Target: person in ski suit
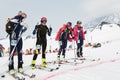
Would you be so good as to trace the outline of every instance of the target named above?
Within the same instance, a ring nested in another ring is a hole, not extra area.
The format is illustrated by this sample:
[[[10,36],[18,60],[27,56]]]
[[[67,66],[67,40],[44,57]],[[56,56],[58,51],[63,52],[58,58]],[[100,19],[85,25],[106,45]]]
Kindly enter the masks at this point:
[[[74,40],[76,41],[77,47],[77,57],[79,58],[83,58],[83,51],[82,53],[83,49],[83,45],[85,38],[85,36],[83,28],[81,25],[83,23],[81,21],[77,21],[77,25],[74,26],[73,32],[74,36]]]
[[[9,20],[7,22],[6,27],[6,31],[10,36],[9,35],[10,43],[10,49],[9,60],[10,60],[8,68],[9,68],[9,72],[10,74],[14,74],[15,73],[14,68],[14,56],[15,50],[18,54],[18,72],[22,72],[21,73],[23,72],[23,68],[22,64],[23,66],[22,52],[22,47],[23,43],[21,35],[23,32],[27,30],[27,28],[25,26],[21,25],[21,23],[23,20],[24,19],[27,17],[26,13],[24,13],[20,11],[15,17],[11,18],[9,18]]]
[[[55,40],[58,41],[59,41],[59,50],[57,56],[58,61],[60,61],[60,56],[62,51],[62,55],[65,62],[65,55],[67,44],[68,39],[70,41],[72,41],[72,26],[71,28],[72,24],[71,22],[67,22],[67,24],[65,24],[61,27],[57,33]]]
[[[34,54],[32,61],[32,66],[31,64],[33,70],[35,67],[37,57],[40,52],[41,46],[42,48],[42,62],[41,66],[46,67],[47,66],[46,59],[46,53],[45,53],[47,45],[47,38],[46,34],[49,34],[47,35],[51,36],[52,28],[50,27],[49,29],[46,24],[47,20],[47,18],[46,17],[42,17],[40,21],[41,21],[41,24],[35,26],[35,28],[33,32],[33,36],[34,35],[37,33],[36,37],[37,35],[36,47],[36,52]]]

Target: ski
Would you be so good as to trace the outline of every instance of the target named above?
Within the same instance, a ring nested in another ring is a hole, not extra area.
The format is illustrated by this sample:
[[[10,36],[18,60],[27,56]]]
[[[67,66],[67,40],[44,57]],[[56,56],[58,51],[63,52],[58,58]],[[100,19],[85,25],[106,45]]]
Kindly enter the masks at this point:
[[[25,80],[25,78],[24,77],[20,78],[18,75],[14,74],[9,74],[16,80]]]
[[[38,69],[45,70],[51,72],[55,70],[58,70],[60,68],[58,67],[54,68],[46,66],[47,67],[44,67],[40,65],[36,65],[37,70]]]
[[[21,75],[26,76],[30,78],[35,78],[36,75],[34,74],[31,75],[24,72],[20,73]]]
[[[16,80],[25,80],[25,78],[23,77],[18,76],[17,73],[11,74],[9,74],[9,71],[4,72],[10,75],[10,76]],[[0,76],[2,77],[0,78],[5,78],[7,76],[4,74]]]
[[[82,64],[83,62],[84,61],[78,62],[74,61],[74,62],[67,61],[59,60],[61,61],[56,61],[48,62],[46,63],[53,64],[58,64],[58,66],[61,66],[61,64],[69,64],[73,65]]]
[[[83,59],[75,58],[69,58],[71,59],[84,61],[91,61],[91,62],[95,61],[99,61],[101,59],[99,58],[95,58],[97,59],[92,58],[94,59],[82,58]]]

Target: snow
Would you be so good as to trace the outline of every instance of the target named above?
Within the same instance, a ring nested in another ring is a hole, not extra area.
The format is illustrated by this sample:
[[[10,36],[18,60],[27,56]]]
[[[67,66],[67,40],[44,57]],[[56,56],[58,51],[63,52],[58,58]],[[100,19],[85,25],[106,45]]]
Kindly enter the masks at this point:
[[[112,24],[110,25],[106,25],[102,26],[102,30],[96,29],[92,32],[89,32],[89,34],[86,34],[86,38],[87,37],[85,42],[90,42],[95,43],[93,42],[98,42],[102,43],[102,47],[96,48],[88,47],[84,47],[84,57],[88,58],[89,59],[94,59],[101,58],[99,59],[101,60],[92,62],[90,61],[84,61],[84,63],[75,65],[69,64],[65,64],[61,65],[60,69],[55,71],[51,72],[46,71],[37,69],[34,70],[30,69],[29,64],[30,66],[33,55],[25,55],[23,56],[24,64],[23,69],[24,67],[25,72],[29,74],[33,73],[36,74],[36,77],[32,79],[26,77],[26,80],[120,80],[120,75],[119,77],[120,71],[120,37],[118,33],[120,32],[120,27],[114,24]],[[0,58],[0,75],[5,74],[5,79],[0,77],[0,80],[15,80],[8,74],[6,74],[5,73],[8,69],[8,56],[6,56]],[[31,39],[31,38],[27,40],[24,40],[24,48],[28,48],[31,47],[35,48],[35,39]],[[48,49],[50,44],[55,47],[52,48],[54,48],[58,47],[58,42],[55,42],[54,39],[55,34],[53,34],[52,37],[48,37]],[[58,53],[48,53],[46,57],[47,57],[47,61],[49,61],[56,60],[57,54]],[[74,50],[70,50],[66,52],[66,59],[74,58],[75,57],[74,52]],[[41,55],[39,55],[37,59],[37,63],[35,64],[41,64]],[[0,41],[4,44],[2,45],[9,45],[8,42],[10,41],[7,39],[3,41]],[[15,56],[15,67],[17,70],[17,56]],[[52,64],[48,66],[55,67],[58,65],[52,65]],[[72,59],[68,61],[75,62]],[[70,43],[68,43],[74,45],[74,42]],[[79,61],[77,60],[77,62],[81,62]],[[18,74],[21,76],[23,75]],[[112,27],[110,26],[112,25]],[[91,38],[92,36],[92,40]],[[51,38],[53,39],[50,39]]]

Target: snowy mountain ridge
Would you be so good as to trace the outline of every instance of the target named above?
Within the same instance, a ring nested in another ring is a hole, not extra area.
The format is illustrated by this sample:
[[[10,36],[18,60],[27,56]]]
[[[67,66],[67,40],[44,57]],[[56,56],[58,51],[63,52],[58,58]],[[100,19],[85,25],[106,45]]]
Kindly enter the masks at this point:
[[[120,11],[116,11],[116,12],[111,13],[104,15],[103,15],[92,20],[88,22],[84,25],[86,29],[87,28],[92,28],[93,29],[97,26],[102,26],[104,24],[116,24],[120,26],[120,13],[119,15]]]

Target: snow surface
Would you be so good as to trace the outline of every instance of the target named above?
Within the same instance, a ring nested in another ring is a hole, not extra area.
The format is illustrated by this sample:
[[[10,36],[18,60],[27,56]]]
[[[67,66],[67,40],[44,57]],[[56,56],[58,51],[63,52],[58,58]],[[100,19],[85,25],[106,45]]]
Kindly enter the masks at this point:
[[[120,75],[119,77],[120,71],[120,34],[119,36],[120,28],[118,26],[113,24],[111,28],[111,25],[106,25],[102,26],[102,30],[96,29],[92,32],[88,32],[86,35],[86,39],[85,43],[90,42],[94,43],[95,42],[100,42],[102,43],[102,47],[96,48],[88,47],[84,47],[84,52],[83,50],[84,56],[85,58],[90,59],[94,59],[101,58],[99,59],[101,60],[92,62],[87,60],[82,64],[75,65],[69,64],[65,64],[61,65],[60,69],[52,72],[49,72],[42,70],[35,69],[35,70],[30,69],[29,64],[30,66],[33,55],[24,55],[23,57],[24,63],[24,67],[23,67],[26,73],[31,74],[33,73],[36,74],[36,77],[32,79],[26,77],[26,80],[120,80]],[[0,76],[0,80],[14,80],[12,77],[5,73],[8,69],[8,57],[7,55],[4,57],[0,58],[0,75],[5,74],[5,78],[1,78]],[[24,40],[24,49],[31,48],[29,47],[35,48],[35,39],[27,39],[29,40]],[[52,45],[53,49],[54,48],[58,47],[58,42],[55,42],[54,39],[55,34],[54,33],[52,37],[48,37],[48,48],[49,48],[49,45]],[[48,53],[47,56],[47,61],[49,61],[56,60],[57,54],[58,53]],[[71,50],[66,52],[66,59],[74,58],[75,57],[74,52],[74,50]],[[4,46],[8,47],[10,45],[8,44],[9,40],[7,39],[3,41],[0,41]],[[41,64],[41,55],[39,55],[37,59],[37,63],[35,64]],[[15,56],[15,68],[17,68],[17,56]],[[58,66],[56,65],[50,65],[48,66],[54,67]],[[72,59],[68,61],[75,62]],[[74,45],[74,42],[70,43],[68,43]],[[81,61],[77,61],[78,63]],[[18,74],[21,76],[23,75]],[[53,39],[49,40],[51,38]],[[75,51],[76,53],[76,50]]]

